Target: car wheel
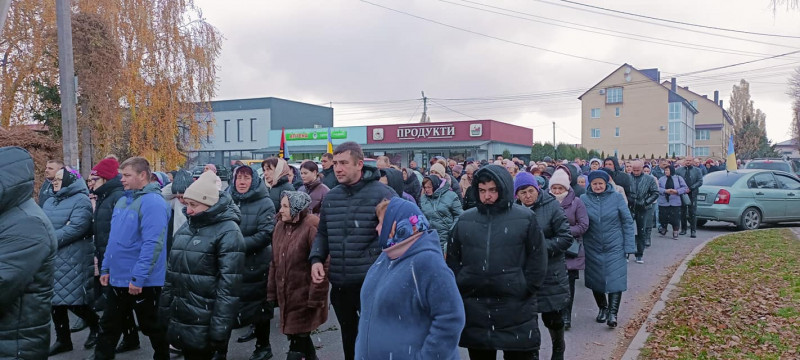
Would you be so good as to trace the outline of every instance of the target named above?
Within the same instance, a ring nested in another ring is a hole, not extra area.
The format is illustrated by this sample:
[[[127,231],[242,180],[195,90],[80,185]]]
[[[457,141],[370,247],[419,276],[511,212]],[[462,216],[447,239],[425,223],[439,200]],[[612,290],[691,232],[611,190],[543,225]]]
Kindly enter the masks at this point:
[[[756,208],[752,207],[748,207],[743,213],[740,218],[738,226],[740,230],[754,230],[759,228],[761,224],[761,219],[762,219],[760,211]]]
[[[707,222],[707,220],[705,219],[698,219],[696,225],[700,227],[704,226]]]

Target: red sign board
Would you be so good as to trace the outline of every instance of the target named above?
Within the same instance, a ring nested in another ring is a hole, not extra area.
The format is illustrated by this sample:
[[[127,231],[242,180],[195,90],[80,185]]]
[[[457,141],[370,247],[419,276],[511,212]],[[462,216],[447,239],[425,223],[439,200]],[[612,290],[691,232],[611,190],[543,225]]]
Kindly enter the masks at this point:
[[[425,123],[394,125],[385,125],[367,126],[367,144],[389,143],[457,141],[494,140],[509,143],[530,146],[532,142],[532,129],[490,120],[478,120],[474,121],[465,121],[434,123]]]

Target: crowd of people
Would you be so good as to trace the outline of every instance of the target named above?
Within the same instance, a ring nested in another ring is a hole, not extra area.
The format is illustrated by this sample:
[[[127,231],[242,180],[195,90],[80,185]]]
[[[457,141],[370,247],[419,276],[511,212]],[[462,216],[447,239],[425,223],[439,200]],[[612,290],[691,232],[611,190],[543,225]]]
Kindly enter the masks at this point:
[[[276,306],[281,319],[278,327],[290,343],[287,359],[317,359],[311,332],[328,320],[329,302],[337,316],[345,359],[416,358],[459,359],[458,346],[467,348],[471,359],[494,359],[500,350],[506,359],[539,359],[539,314],[552,339],[553,359],[562,359],[567,345],[563,336],[571,327],[575,285],[582,271],[599,309],[595,321],[616,328],[622,293],[627,290],[628,256],[642,265],[653,227],[664,237],[671,225],[673,240],[688,232],[696,237],[696,195],[704,174],[724,167],[694,159],[619,162],[615,157],[556,161],[548,157],[527,165],[517,158],[482,161],[433,158],[424,170],[413,161],[403,168],[380,156],[376,168],[365,164],[360,145],[348,141],[321,158],[322,170],[311,160],[301,164],[298,172],[282,158],[268,158],[261,163],[262,176],[250,166],[236,166],[225,186],[210,163],[196,180],[188,171],[154,172],[145,158],[133,157],[120,163],[113,154],[96,163],[87,179],[57,159],[47,162],[37,207],[33,199],[33,161],[23,148],[0,148],[0,228],[2,288],[0,295],[0,358],[40,359],[74,349],[70,332],[90,330],[84,349],[94,348],[93,359],[113,359],[115,354],[140,348],[139,332],[150,338],[155,359],[168,359],[171,352],[181,352],[186,359],[225,359],[233,328],[250,328],[237,342],[256,341],[250,360],[271,359],[270,329]],[[50,344],[50,321],[55,327],[55,340]],[[70,327],[68,312],[74,313],[78,321]]]

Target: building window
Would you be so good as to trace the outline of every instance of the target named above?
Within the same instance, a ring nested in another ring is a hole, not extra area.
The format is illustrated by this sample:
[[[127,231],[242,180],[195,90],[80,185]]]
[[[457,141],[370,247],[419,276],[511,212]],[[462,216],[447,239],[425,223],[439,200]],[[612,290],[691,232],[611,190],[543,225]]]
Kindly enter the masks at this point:
[[[710,140],[710,130],[696,130],[696,135],[695,139],[698,140]]]
[[[621,128],[617,127],[615,129],[615,137],[619,137],[620,135],[620,129]]]
[[[601,114],[601,109],[599,108],[592,108],[591,111],[591,118],[598,119],[596,118],[600,118]]]
[[[243,120],[244,119],[237,119],[237,141],[239,142],[243,142],[241,135],[241,124]]]
[[[709,147],[696,147],[694,150],[694,156],[709,156],[710,152],[709,151]]]
[[[207,132],[206,137],[207,135],[207,141],[205,142],[209,143],[211,142],[210,138],[211,126],[211,121],[206,121],[206,128]]]
[[[680,116],[681,104],[676,102],[672,102],[674,103],[669,103],[669,120],[671,121],[680,120],[681,118]]]
[[[255,130],[254,132],[255,127],[255,123],[256,119],[254,118],[250,118],[250,141],[256,141],[255,136],[254,138]]]
[[[616,117],[620,117],[621,113],[621,111],[620,107],[616,107],[615,110],[615,115]]]
[[[607,95],[606,103],[609,104],[622,103],[623,101],[623,88],[621,87],[613,87],[615,88],[610,88],[606,89],[606,97]]]
[[[594,138],[600,138],[600,129],[598,128],[592,128],[591,131],[591,137]]]
[[[698,102],[695,100],[691,100],[690,103],[696,110],[698,106]]]
[[[230,142],[229,138],[228,137],[228,125],[230,121],[231,120],[226,119],[225,121],[224,119],[224,141],[226,142]]]

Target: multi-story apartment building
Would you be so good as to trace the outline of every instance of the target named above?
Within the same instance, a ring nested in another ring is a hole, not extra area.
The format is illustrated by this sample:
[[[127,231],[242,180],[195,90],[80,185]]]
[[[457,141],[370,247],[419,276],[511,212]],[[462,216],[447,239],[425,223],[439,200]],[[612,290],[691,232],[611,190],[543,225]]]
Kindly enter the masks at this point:
[[[679,94],[677,88],[663,86],[660,81],[660,72],[656,69],[639,70],[628,64],[623,64],[578,98],[582,103],[582,141],[584,147],[608,154],[631,156],[637,155],[662,157],[668,155],[683,156],[693,154],[696,146],[695,119],[698,109],[688,100]]]
[[[678,94],[689,101],[699,112],[695,117],[695,146],[693,154],[695,156],[721,158],[726,158],[729,137],[733,134],[733,120],[728,113],[724,110],[723,101],[719,99],[719,92],[714,90],[713,100],[706,95],[701,95],[689,90],[688,86],[683,87],[679,86],[676,89]],[[669,81],[665,81],[661,84],[667,88],[672,88],[672,83]]]

